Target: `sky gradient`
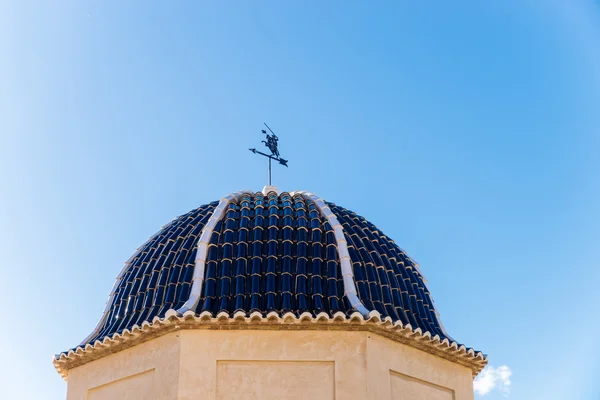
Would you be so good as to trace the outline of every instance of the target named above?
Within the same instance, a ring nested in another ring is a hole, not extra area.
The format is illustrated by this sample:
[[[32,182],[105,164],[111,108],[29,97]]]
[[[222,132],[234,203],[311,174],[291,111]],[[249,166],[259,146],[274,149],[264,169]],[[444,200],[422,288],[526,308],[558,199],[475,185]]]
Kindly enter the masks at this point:
[[[456,339],[488,354],[490,365],[512,370],[510,394],[495,389],[477,399],[600,399],[600,346],[594,338],[600,326],[597,310],[600,305],[600,156],[600,10],[593,0],[454,1],[450,2],[266,2],[178,2],[18,1],[0,1],[0,223],[0,299],[4,312],[0,334],[5,359],[0,368],[0,399],[64,399],[66,386],[51,364],[51,355],[77,345],[96,326],[117,273],[136,248],[173,217],[240,189],[260,190],[266,182],[266,162],[246,149],[260,146],[263,120],[279,135],[281,156],[289,160],[289,169],[274,166],[273,182],[283,190],[307,190],[367,217],[419,262],[447,330]]]

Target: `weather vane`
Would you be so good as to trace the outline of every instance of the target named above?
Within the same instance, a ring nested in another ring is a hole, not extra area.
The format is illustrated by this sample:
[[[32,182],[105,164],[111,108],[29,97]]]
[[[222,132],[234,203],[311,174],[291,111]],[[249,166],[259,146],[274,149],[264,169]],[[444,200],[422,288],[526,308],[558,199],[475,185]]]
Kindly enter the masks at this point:
[[[262,155],[268,158],[268,185],[271,186],[271,160],[277,161],[282,165],[288,167],[287,162],[289,161],[280,157],[278,146],[278,138],[276,135],[266,123],[263,123],[266,127],[272,134],[268,134],[266,130],[261,130],[262,133],[266,135],[266,140],[262,141],[271,153],[270,155],[259,151],[254,148],[248,149],[253,153]]]

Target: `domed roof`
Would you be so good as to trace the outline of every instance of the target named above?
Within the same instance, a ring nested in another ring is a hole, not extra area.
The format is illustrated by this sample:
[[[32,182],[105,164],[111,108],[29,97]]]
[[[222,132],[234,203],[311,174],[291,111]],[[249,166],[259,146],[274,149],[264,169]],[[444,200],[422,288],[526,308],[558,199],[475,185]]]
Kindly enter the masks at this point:
[[[399,247],[373,224],[353,212],[306,192],[279,193],[276,188],[267,187],[263,193],[239,192],[193,210],[174,219],[142,245],[126,263],[111,292],[106,309],[96,328],[82,343],[80,347],[129,331],[146,323],[174,315],[198,314],[232,318],[236,315],[291,315],[350,319],[358,312],[364,321],[376,314],[380,320],[436,337],[437,342],[456,343],[444,330],[425,282],[415,262]]]

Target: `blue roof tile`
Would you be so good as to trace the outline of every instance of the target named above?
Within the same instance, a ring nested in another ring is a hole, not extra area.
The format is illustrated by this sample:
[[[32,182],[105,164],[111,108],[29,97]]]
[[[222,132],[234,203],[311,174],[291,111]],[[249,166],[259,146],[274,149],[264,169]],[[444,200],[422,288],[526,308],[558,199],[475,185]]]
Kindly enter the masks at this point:
[[[324,312],[332,316],[337,312],[349,314],[354,311],[345,295],[336,237],[330,224],[313,201],[299,194],[270,192],[266,197],[261,193],[245,194],[228,205],[210,237],[200,300],[195,309],[197,313],[208,311],[215,315],[223,311],[231,315],[238,311],[267,313],[273,311],[282,315],[288,311],[299,315],[307,310],[314,315]],[[191,211],[173,220],[135,253],[116,288],[109,307],[107,317],[95,336],[88,338],[91,342],[165,315],[168,309],[179,309],[189,299],[199,236],[219,202],[214,202]],[[368,310],[376,310],[382,315],[442,337],[447,337],[438,319],[428,290],[414,262],[396,245],[372,224],[354,213],[332,203],[325,202],[343,227],[359,299]]]

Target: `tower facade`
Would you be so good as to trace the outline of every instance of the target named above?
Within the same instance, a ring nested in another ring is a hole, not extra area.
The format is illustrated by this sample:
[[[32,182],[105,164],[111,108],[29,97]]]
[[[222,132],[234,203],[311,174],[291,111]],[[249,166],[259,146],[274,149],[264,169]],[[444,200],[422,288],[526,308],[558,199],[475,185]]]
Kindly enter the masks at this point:
[[[125,264],[113,287],[105,310],[94,331],[78,346],[55,356],[54,365],[68,383],[67,399],[307,399],[473,399],[472,380],[487,363],[486,356],[455,341],[445,330],[418,265],[386,235],[361,216],[307,192],[281,192],[269,186],[262,192],[238,192],[196,209],[173,220],[141,246]]]

